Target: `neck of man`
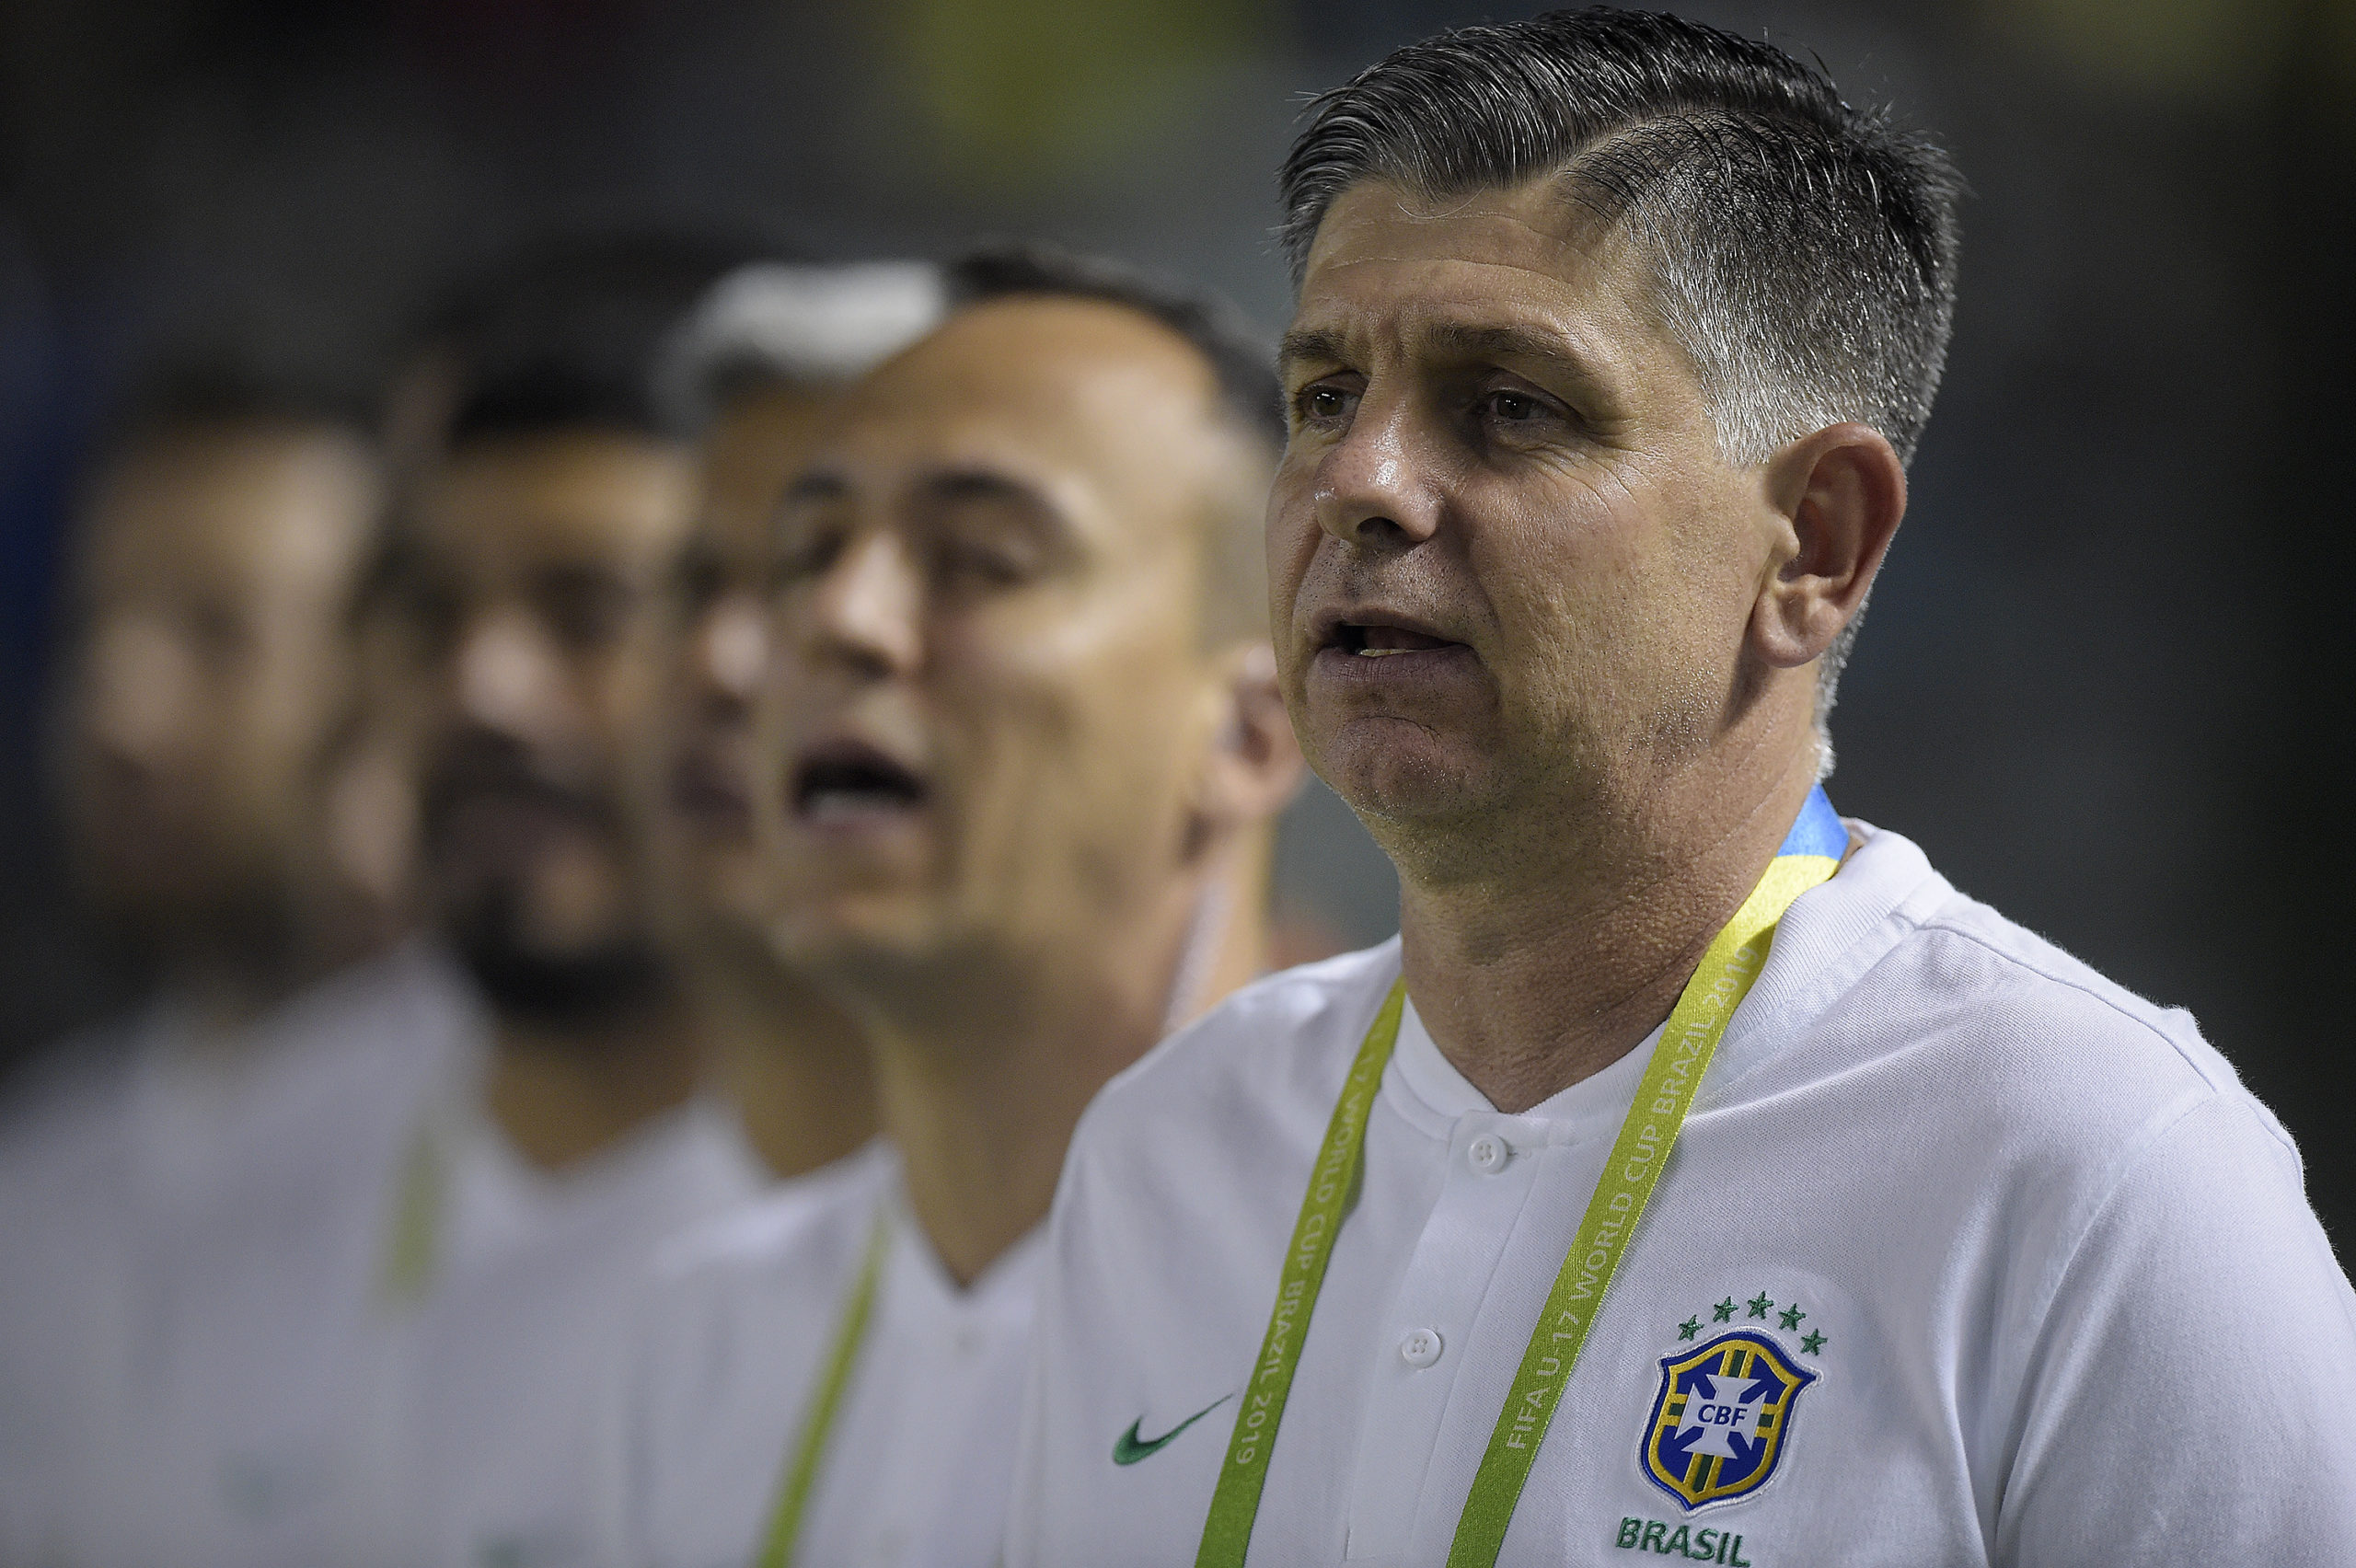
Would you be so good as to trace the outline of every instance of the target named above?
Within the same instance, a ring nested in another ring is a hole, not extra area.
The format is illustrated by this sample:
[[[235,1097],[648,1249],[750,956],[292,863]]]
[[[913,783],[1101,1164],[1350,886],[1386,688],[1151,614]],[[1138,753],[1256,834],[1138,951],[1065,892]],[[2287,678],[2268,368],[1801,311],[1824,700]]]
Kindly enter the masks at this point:
[[[780,1179],[803,1174],[850,1154],[873,1137],[876,1126],[873,1078],[864,1038],[855,1022],[803,982],[760,954],[741,953],[699,963],[689,973],[688,985],[710,1075],[738,1112],[747,1139],[770,1171]]]
[[[966,1286],[1046,1216],[1076,1121],[1098,1089],[1161,1038],[1173,1010],[1192,1017],[1259,972],[1265,948],[1267,836],[1258,834],[1207,854],[1200,867],[1135,918],[1108,929],[1101,923],[1022,956],[956,964],[954,973],[915,977],[868,1003],[882,1128],[899,1149],[910,1206],[949,1274]],[[1174,997],[1191,982],[1193,997]]]
[[[1755,887],[1815,783],[1816,752],[1811,730],[1804,744],[1715,748],[1695,763],[1628,788],[1545,805],[1527,820],[1485,824],[1473,875],[1449,876],[1442,855],[1401,869],[1404,975],[1419,1015],[1445,1056],[1500,1111],[1522,1112],[1616,1062],[1666,1020],[1714,939]],[[1490,854],[1499,842],[1518,847],[1511,855]]]
[[[486,1106],[496,1124],[523,1159],[544,1171],[560,1172],[613,1147],[646,1124],[686,1102],[695,1089],[698,1062],[694,1018],[676,997],[597,1022],[557,1027],[539,1021],[502,1016],[496,1024],[493,1054],[486,1088]]]
[[[300,940],[289,922],[228,918],[172,943],[162,968],[166,991],[179,1000],[191,1022],[191,1047],[199,1055],[226,1059],[242,1055],[256,1038],[255,1026],[327,973],[323,956]]]

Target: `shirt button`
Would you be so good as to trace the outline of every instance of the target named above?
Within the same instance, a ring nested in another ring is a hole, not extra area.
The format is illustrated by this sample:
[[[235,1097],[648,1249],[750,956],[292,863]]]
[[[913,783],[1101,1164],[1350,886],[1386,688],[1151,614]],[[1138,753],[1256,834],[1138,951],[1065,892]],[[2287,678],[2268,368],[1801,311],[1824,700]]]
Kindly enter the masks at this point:
[[[1401,1342],[1399,1352],[1402,1359],[1411,1367],[1420,1369],[1431,1366],[1441,1357],[1444,1339],[1437,1330],[1420,1328],[1409,1332]]]
[[[1467,1159],[1472,1169],[1481,1174],[1495,1174],[1503,1169],[1510,1158],[1511,1150],[1504,1140],[1493,1135],[1484,1134],[1472,1138],[1467,1147]]]

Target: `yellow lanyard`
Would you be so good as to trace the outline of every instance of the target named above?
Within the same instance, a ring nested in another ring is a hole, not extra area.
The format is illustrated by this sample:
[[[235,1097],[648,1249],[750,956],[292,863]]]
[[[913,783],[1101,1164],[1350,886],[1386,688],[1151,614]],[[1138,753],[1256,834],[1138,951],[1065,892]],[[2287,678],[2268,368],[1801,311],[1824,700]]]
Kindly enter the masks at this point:
[[[860,1268],[840,1309],[826,1368],[804,1414],[756,1563],[758,1568],[786,1568],[793,1562],[803,1516],[860,1352],[870,1329],[889,1240],[889,1225],[885,1210],[878,1206]]]
[[[424,1298],[439,1264],[441,1216],[447,1201],[448,1174],[443,1150],[430,1119],[422,1119],[412,1137],[404,1159],[378,1268],[379,1297],[387,1303],[410,1307]]]
[[[1476,1474],[1447,1560],[1449,1568],[1492,1568],[1539,1447],[1639,1217],[1683,1124],[1702,1077],[1732,1017],[1763,966],[1777,924],[1794,899],[1833,875],[1847,847],[1846,831],[1820,789],[1813,791],[1772,865],[1732,920],[1718,933],[1669,1016],[1536,1327]],[[1395,984],[1364,1039],[1333,1113],[1285,1261],[1274,1310],[1225,1455],[1198,1549],[1196,1568],[1242,1568],[1271,1454],[1334,1240],[1360,1180],[1365,1133],[1376,1091],[1396,1041],[1405,998],[1403,978]]]

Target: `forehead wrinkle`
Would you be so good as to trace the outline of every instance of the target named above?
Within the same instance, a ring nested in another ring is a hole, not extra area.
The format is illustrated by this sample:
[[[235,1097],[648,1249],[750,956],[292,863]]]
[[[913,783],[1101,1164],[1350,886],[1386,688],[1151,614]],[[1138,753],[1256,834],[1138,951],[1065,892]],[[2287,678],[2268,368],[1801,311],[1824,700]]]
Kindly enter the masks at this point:
[[[1515,231],[1530,248],[1548,252],[1567,250],[1593,262],[1597,242],[1611,242],[1618,222],[1585,201],[1567,180],[1574,171],[1567,166],[1535,173],[1509,184],[1475,183],[1445,190],[1408,184],[1390,176],[1367,176],[1336,193],[1326,211],[1303,267],[1303,278],[1321,270],[1355,264],[1333,259],[1333,252],[1367,241],[1368,234],[1403,225],[1408,233],[1398,237],[1409,247],[1436,235],[1446,240],[1467,224]],[[1371,262],[1411,258],[1376,254],[1356,259]]]
[[[1468,309],[1466,290],[1425,290],[1386,319],[1350,300],[1325,301],[1342,319],[1332,324],[1315,323],[1287,334],[1286,352],[1296,359],[1345,362],[1364,358],[1377,336],[1393,340],[1412,357],[1496,363],[1521,359],[1556,366],[1583,384],[1600,386],[1624,366],[1624,356],[1612,352],[1599,337],[1570,326],[1558,312],[1518,299],[1492,299],[1484,308]]]
[[[1575,167],[1542,171],[1509,186],[1481,185],[1446,193],[1411,190],[1385,179],[1356,183],[1334,198],[1304,271],[1303,297],[1316,275],[1343,273],[1365,265],[1457,265],[1521,273],[1553,288],[1589,288],[1613,294],[1624,294],[1626,282],[1646,281],[1629,278],[1630,249],[1642,249],[1622,215],[1606,214],[1583,200]]]
[[[1166,419],[1167,407],[1150,408],[1144,417],[1108,417],[1106,408],[1131,408],[1161,396],[1164,388],[1150,364],[1126,362],[1125,356],[1095,365],[1086,378],[1072,365],[1029,378],[1031,398],[991,398],[986,382],[945,404],[921,440],[907,444],[888,427],[914,411],[906,406],[873,406],[863,415],[864,429],[849,429],[837,461],[856,471],[848,483],[853,490],[872,486],[899,509],[958,501],[997,499],[1030,508],[1075,538],[1099,532],[1153,532],[1166,491],[1159,483],[1138,490],[1138,475],[1179,449],[1193,451],[1197,433],[1174,427],[1208,421],[1207,411],[1191,410],[1179,420]],[[1186,490],[1202,490],[1202,475],[1189,472],[1178,480]]]

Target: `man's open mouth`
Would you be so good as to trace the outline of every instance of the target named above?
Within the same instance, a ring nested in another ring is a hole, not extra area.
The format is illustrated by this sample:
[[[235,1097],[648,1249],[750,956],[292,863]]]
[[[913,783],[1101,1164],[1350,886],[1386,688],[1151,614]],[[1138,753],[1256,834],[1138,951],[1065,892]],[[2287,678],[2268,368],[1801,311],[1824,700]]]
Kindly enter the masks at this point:
[[[859,743],[836,743],[814,750],[797,766],[792,781],[791,804],[798,819],[819,825],[907,813],[923,807],[929,793],[923,781],[912,770],[880,751]]]
[[[1457,648],[1462,645],[1415,628],[1392,623],[1340,621],[1334,626],[1329,645],[1361,658],[1377,658],[1403,653],[1429,651]]]

